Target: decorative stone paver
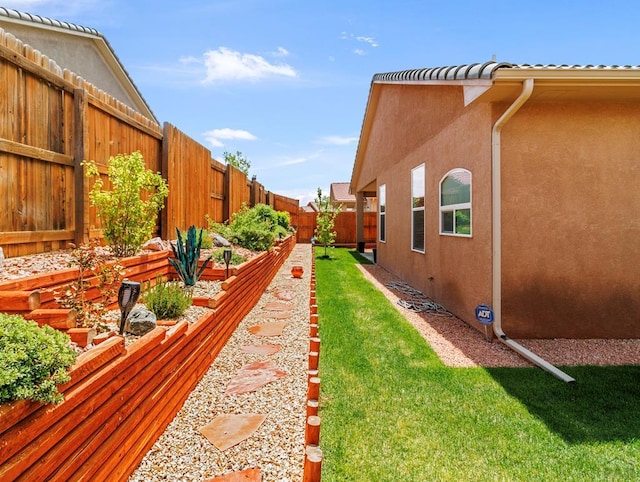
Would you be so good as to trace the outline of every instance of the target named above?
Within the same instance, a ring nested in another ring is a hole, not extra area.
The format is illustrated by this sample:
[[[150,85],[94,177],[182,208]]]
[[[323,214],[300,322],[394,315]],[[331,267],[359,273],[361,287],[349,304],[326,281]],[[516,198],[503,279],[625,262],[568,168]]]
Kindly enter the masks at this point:
[[[263,414],[242,414],[240,415],[226,414],[217,417],[210,423],[198,429],[209,441],[221,451],[224,451],[250,437],[260,426],[267,416]]]
[[[239,348],[245,353],[249,353],[269,356],[274,354],[281,350],[281,345],[273,344],[265,344],[261,345],[246,345]]]
[[[254,391],[269,383],[277,380],[288,375],[282,370],[270,359],[265,361],[257,361],[246,365],[241,368],[230,382],[224,394],[241,394]]]
[[[280,312],[268,312],[263,315],[266,317],[272,319],[288,319],[292,317],[293,316],[291,312],[287,312],[284,311]]]
[[[268,311],[289,311],[293,310],[293,306],[290,304],[286,303],[274,302],[270,302],[272,303],[267,303],[263,308],[263,310]]]
[[[276,336],[282,336],[284,329],[288,324],[288,322],[269,322],[261,324],[252,326],[246,329],[248,332],[254,335],[259,336],[265,336],[269,337]]]
[[[294,299],[295,295],[293,292],[289,291],[277,291],[274,296],[278,299],[284,301],[291,301]]]
[[[262,480],[261,474],[259,468],[252,468],[215,477],[214,478],[205,480],[204,482],[261,482]]]

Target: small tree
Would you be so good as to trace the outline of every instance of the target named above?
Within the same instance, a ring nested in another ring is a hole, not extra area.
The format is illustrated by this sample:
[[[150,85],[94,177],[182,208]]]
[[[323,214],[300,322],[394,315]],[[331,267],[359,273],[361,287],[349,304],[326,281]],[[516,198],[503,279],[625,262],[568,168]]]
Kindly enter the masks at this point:
[[[225,151],[223,154],[224,161],[228,164],[242,171],[248,178],[249,174],[249,170],[251,166],[250,162],[242,152],[238,151],[234,154]]]
[[[97,177],[89,195],[91,204],[98,209],[98,216],[102,219],[104,236],[111,247],[115,256],[120,257],[131,256],[137,253],[145,241],[151,237],[156,224],[158,212],[164,207],[164,201],[168,194],[168,188],[166,182],[159,173],[155,173],[145,167],[142,154],[138,150],[129,155],[119,154],[109,159],[108,175],[112,188],[111,190],[103,190],[104,182],[100,177],[98,168],[94,161],[83,161],[87,177]]]
[[[323,196],[320,187],[317,192],[318,196],[315,200],[318,207],[318,212],[315,231],[314,230],[315,242],[324,246],[324,257],[328,257],[327,250],[327,246],[333,243],[337,235],[336,231],[334,231],[335,219],[341,211],[341,206],[335,207],[332,205],[328,196]]]

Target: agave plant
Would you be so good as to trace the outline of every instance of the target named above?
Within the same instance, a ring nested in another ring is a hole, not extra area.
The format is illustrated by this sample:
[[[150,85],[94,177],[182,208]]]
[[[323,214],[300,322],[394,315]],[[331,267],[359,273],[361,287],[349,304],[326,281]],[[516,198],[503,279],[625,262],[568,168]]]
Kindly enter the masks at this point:
[[[185,286],[194,286],[201,276],[211,259],[211,255],[206,259],[198,271],[202,238],[202,228],[198,234],[195,226],[190,226],[187,231],[186,241],[184,241],[178,228],[176,228],[177,236],[176,244],[171,244],[172,250],[175,258],[169,258],[169,261],[175,269]]]

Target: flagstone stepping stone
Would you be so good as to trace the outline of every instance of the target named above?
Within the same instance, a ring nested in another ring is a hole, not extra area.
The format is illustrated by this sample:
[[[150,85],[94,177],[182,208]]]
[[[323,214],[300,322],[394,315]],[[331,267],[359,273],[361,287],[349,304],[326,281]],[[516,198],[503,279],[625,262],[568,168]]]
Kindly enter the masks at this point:
[[[246,328],[251,334],[259,336],[282,336],[284,328],[288,325],[288,322],[270,322],[257,325]]]
[[[250,437],[260,426],[267,417],[263,414],[225,414],[216,417],[213,421],[206,425],[199,428],[200,433],[222,452]]]
[[[295,295],[293,292],[289,291],[277,291],[274,296],[278,299],[284,301],[291,301],[294,299]]]
[[[240,348],[243,352],[248,353],[264,355],[271,355],[276,353],[281,350],[281,345],[273,344],[264,344],[262,345],[247,345]]]
[[[230,382],[224,394],[241,394],[254,391],[269,383],[277,380],[288,375],[282,370],[270,359],[265,361],[258,361],[250,363],[242,367]]]
[[[288,319],[292,317],[292,313],[283,311],[284,312],[270,312],[265,314],[266,317],[273,319]]]
[[[285,311],[292,310],[293,306],[290,304],[286,303],[274,302],[270,302],[272,303],[267,303],[263,308],[263,310],[270,311]]]
[[[251,468],[236,472],[226,474],[209,479],[207,479],[203,482],[261,482],[262,480],[259,468]]]

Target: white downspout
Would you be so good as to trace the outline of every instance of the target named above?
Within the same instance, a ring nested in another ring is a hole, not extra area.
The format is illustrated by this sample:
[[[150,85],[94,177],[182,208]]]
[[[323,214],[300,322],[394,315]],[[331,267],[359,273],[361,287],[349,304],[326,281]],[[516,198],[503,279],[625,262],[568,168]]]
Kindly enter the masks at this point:
[[[493,291],[492,303],[494,312],[493,330],[500,341],[519,354],[536,365],[560,379],[569,383],[575,382],[575,379],[513,340],[509,339],[502,329],[501,322],[502,285],[501,274],[501,148],[501,132],[502,128],[530,97],[533,91],[534,81],[531,77],[523,82],[523,89],[520,95],[514,102],[495,123],[492,130],[492,245],[493,260],[492,265],[493,283],[492,287]]]

